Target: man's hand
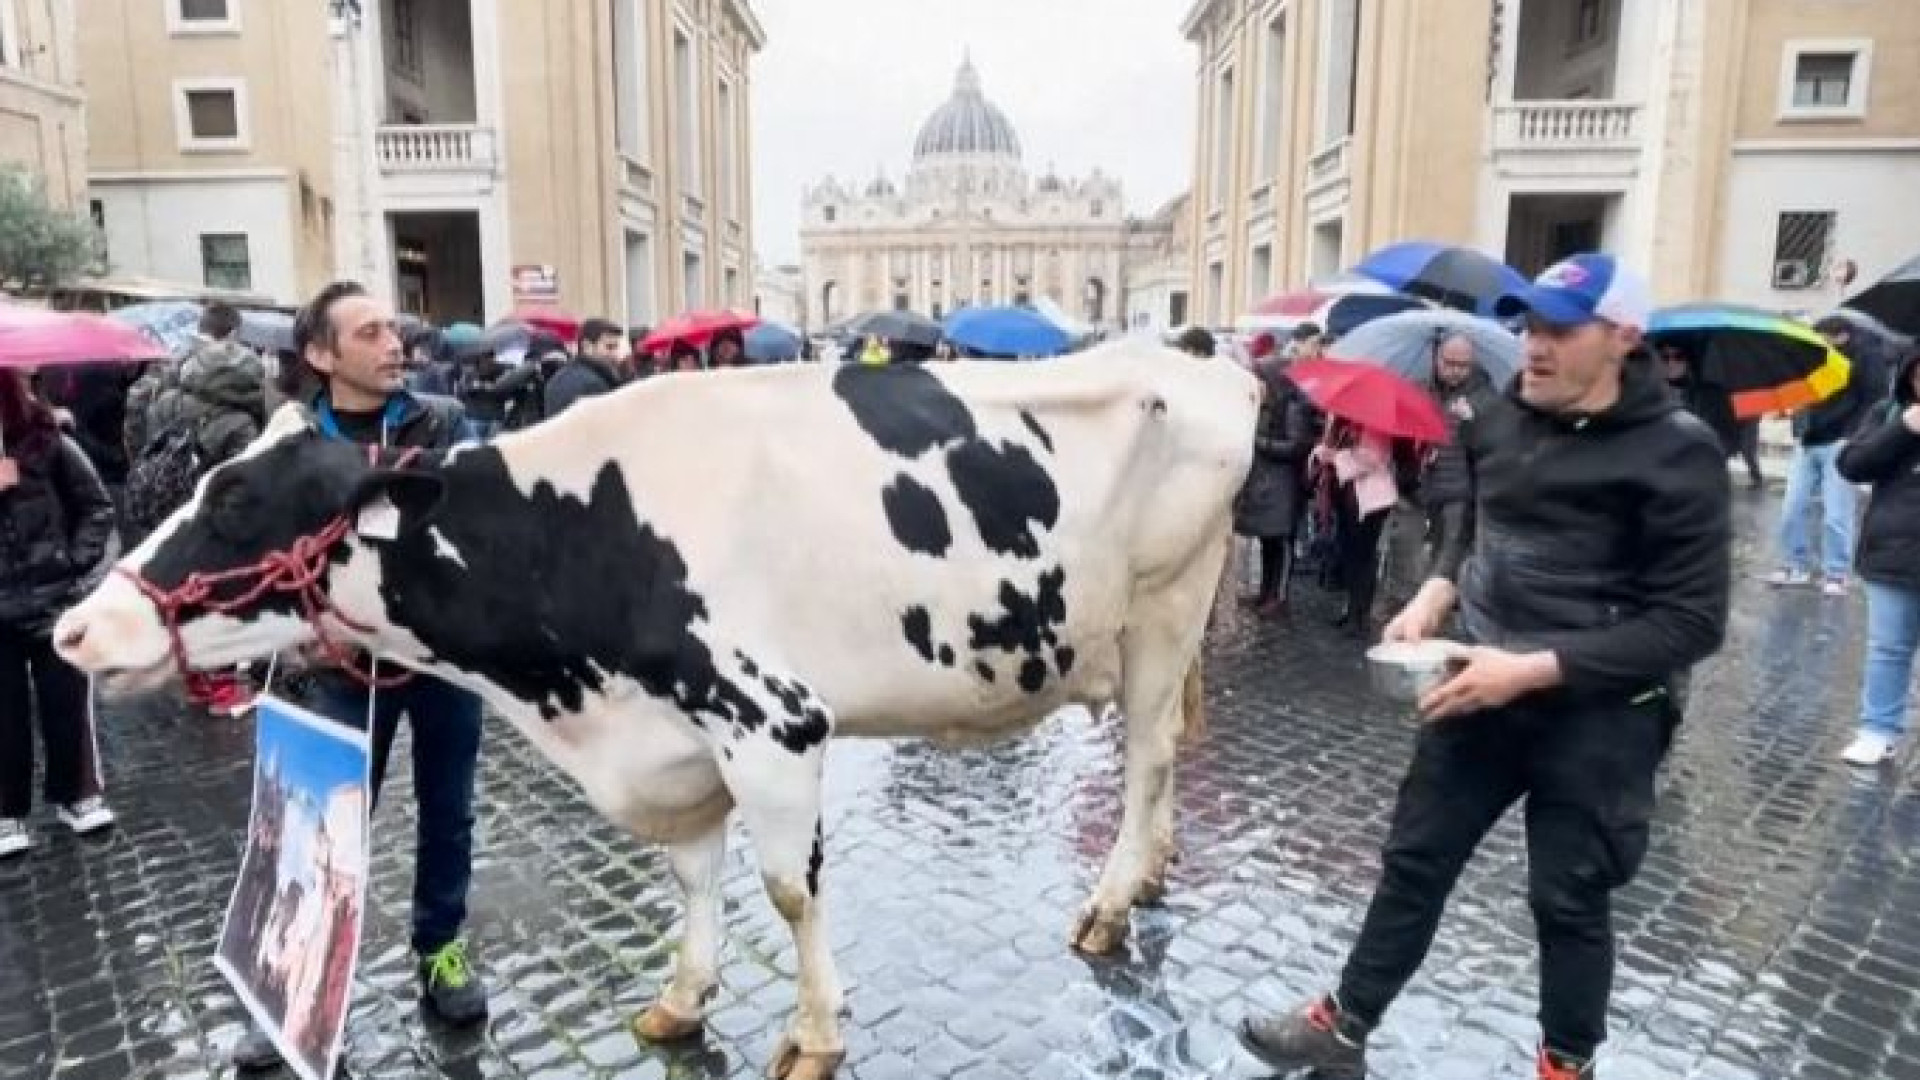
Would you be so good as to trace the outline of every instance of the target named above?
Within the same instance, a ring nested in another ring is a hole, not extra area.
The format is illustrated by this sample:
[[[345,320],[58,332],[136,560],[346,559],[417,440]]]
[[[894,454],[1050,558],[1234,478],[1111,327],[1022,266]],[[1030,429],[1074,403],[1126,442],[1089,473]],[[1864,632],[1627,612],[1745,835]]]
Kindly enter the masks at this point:
[[[1425,695],[1418,704],[1423,719],[1433,721],[1504,706],[1526,693],[1553,688],[1561,682],[1561,671],[1557,655],[1551,652],[1515,653],[1491,647],[1465,647],[1459,655],[1463,665],[1451,678]]]
[[[1902,414],[1902,422],[1908,431],[1916,435],[1920,435],[1920,402],[1906,407]]]
[[[1382,640],[1386,642],[1419,642],[1434,635],[1450,613],[1457,597],[1456,589],[1450,582],[1436,578],[1426,582],[1412,600],[1383,630]]]

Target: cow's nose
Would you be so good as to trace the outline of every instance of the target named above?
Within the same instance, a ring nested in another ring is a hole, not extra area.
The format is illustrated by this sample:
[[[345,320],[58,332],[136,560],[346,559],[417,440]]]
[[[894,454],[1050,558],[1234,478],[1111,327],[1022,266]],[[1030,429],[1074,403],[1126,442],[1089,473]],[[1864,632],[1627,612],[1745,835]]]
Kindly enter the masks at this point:
[[[87,627],[83,622],[73,621],[57,628],[55,643],[57,650],[70,655],[82,647],[87,636]]]

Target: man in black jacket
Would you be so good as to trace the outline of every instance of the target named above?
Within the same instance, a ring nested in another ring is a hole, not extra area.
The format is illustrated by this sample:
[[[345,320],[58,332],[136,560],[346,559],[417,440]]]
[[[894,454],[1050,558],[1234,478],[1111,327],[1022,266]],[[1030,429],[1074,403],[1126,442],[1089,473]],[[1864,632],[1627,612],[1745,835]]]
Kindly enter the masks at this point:
[[[1461,534],[1469,519],[1472,489],[1466,454],[1457,437],[1462,424],[1473,419],[1493,392],[1490,380],[1478,362],[1474,342],[1464,334],[1454,334],[1436,343],[1428,390],[1446,415],[1452,441],[1435,449],[1418,485],[1418,498],[1425,517],[1428,556],[1425,573],[1419,580],[1432,577],[1444,551],[1469,539]]]
[[[1558,264],[1502,308],[1528,317],[1525,369],[1507,395],[1495,397],[1460,432],[1474,486],[1475,533],[1470,555],[1455,543],[1432,578],[1386,631],[1388,641],[1418,641],[1434,635],[1457,603],[1462,637],[1456,673],[1418,703],[1425,720],[1383,852],[1383,874],[1337,992],[1291,1013],[1244,1022],[1241,1041],[1280,1072],[1317,1067],[1323,1077],[1364,1077],[1364,1040],[1427,954],[1453,883],[1480,841],[1513,803],[1525,799],[1530,897],[1541,951],[1541,1080],[1592,1077],[1592,1057],[1603,1038],[1614,962],[1609,896],[1633,877],[1646,851],[1657,771],[1680,713],[1673,697],[1688,668],[1719,648],[1727,618],[1730,556],[1728,473],[1715,436],[1673,402],[1654,366],[1637,352],[1649,305],[1644,284],[1609,256],[1587,255]]]
[[[546,382],[544,416],[549,419],[558,416],[580,399],[607,393],[619,388],[624,383],[618,365],[628,350],[626,334],[617,324],[601,319],[589,319],[583,325],[576,354],[563,363]]]
[[[472,865],[473,800],[481,731],[481,704],[476,696],[439,679],[417,674],[399,687],[375,692],[342,673],[330,672],[316,680],[313,707],[324,716],[360,729],[372,718],[372,780],[377,798],[401,715],[411,724],[415,792],[418,814],[411,937],[423,1001],[434,1014],[455,1025],[473,1024],[485,1019],[488,1006],[485,988],[471,966],[460,933],[465,920]],[[351,281],[328,285],[301,312],[295,321],[295,351],[319,393],[310,402],[322,436],[370,445],[443,449],[469,437],[471,430],[458,401],[414,396],[405,390],[406,365],[391,308]],[[255,1027],[234,1048],[232,1062],[243,1071],[277,1066],[280,1059],[270,1040]]]

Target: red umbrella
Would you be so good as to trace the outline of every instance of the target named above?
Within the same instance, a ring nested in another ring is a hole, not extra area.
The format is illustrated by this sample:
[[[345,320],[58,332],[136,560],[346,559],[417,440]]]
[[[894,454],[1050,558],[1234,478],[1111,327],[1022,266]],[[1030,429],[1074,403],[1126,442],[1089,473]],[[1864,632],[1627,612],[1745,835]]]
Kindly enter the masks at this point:
[[[581,327],[581,321],[565,311],[556,309],[521,309],[510,316],[508,321],[517,322],[532,328],[550,333],[570,345],[577,342]]]
[[[96,315],[73,312],[57,312],[19,306],[0,306],[0,367],[32,367],[67,364],[165,359],[167,351],[132,326]]]
[[[1442,444],[1448,442],[1448,426],[1438,406],[1424,391],[1382,364],[1363,360],[1321,358],[1296,362],[1286,369],[1287,376],[1317,406],[1330,415],[1386,436],[1410,439],[1427,444]]]
[[[705,347],[716,334],[731,330],[743,331],[757,325],[760,321],[757,317],[746,313],[722,310],[684,313],[669,319],[657,326],[640,344],[640,351],[648,353],[663,353],[679,342],[696,347]]]

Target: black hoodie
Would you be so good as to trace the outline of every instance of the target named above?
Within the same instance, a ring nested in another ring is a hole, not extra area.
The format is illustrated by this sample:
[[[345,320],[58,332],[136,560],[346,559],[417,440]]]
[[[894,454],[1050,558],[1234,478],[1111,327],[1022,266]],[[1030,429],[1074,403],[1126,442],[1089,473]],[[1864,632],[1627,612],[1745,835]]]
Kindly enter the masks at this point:
[[[1529,407],[1518,398],[1518,379],[1504,395],[1488,395],[1480,412],[1459,429],[1475,487],[1472,551],[1444,551],[1438,572],[1459,583],[1461,627],[1470,641],[1521,651],[1549,649],[1557,653],[1567,692],[1586,695],[1634,695],[1664,686],[1719,649],[1729,609],[1731,541],[1728,474],[1720,442],[1703,423],[1677,406],[1649,359],[1627,360],[1620,399],[1601,413],[1583,416],[1552,415]]]
[[[1920,358],[1917,354],[1904,363],[1893,386],[1893,400],[1871,411],[1837,459],[1837,469],[1846,481],[1874,485],[1858,541],[1855,569],[1866,581],[1920,590],[1920,437],[1904,426],[1903,411],[1916,402],[1911,378]]]

